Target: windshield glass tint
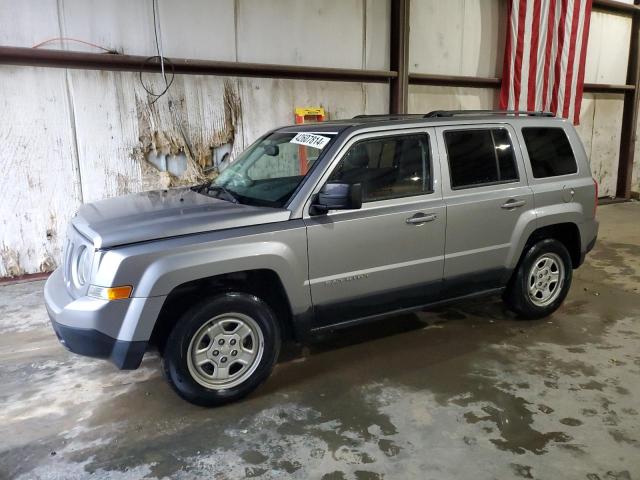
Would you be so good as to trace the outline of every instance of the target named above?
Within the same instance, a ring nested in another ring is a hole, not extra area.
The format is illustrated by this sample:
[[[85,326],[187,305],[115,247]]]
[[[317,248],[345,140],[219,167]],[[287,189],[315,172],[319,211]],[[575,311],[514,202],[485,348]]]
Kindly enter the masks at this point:
[[[261,139],[244,152],[229,166],[228,166],[211,185],[223,187],[236,197],[240,202],[260,206],[283,207],[321,154],[335,134],[289,133],[281,133],[275,132]]]

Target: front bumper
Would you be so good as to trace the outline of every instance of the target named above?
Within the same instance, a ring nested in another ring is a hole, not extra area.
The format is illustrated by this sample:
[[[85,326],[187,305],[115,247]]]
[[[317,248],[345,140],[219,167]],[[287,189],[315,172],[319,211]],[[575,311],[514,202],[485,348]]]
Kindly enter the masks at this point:
[[[84,296],[75,299],[69,295],[65,287],[61,270],[57,269],[47,280],[44,290],[45,304],[54,330],[61,343],[72,352],[87,356],[108,359],[120,369],[136,369],[141,363],[156,319],[165,297],[139,298],[130,298],[125,300],[107,301]]]
[[[69,327],[56,322],[50,313],[50,317],[53,328],[61,344],[71,352],[81,355],[98,358],[108,359],[120,369],[134,369],[138,368],[141,362],[147,346],[147,341],[126,341],[118,340],[96,330]]]

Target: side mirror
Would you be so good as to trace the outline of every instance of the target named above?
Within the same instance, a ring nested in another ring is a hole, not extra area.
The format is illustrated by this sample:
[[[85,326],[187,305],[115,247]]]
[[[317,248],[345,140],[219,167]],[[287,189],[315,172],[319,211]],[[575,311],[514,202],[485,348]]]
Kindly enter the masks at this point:
[[[327,183],[318,194],[316,199],[311,206],[311,215],[318,215],[325,214],[330,210],[343,210],[360,209],[362,205],[362,188],[360,183],[353,184],[343,183]]]

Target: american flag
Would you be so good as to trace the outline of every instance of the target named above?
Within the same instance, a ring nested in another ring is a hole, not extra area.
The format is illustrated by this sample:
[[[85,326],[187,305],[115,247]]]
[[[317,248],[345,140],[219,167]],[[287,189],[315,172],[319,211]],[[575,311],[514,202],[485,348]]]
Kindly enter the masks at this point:
[[[512,110],[541,110],[550,111],[561,117],[573,119],[574,124],[578,124],[583,91],[586,56],[592,0],[509,0],[508,12],[508,23],[500,101],[500,108]]]

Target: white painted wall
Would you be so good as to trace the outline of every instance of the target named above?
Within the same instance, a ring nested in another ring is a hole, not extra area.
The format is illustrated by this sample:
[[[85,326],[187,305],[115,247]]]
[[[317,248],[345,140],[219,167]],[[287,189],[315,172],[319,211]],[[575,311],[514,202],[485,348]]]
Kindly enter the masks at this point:
[[[387,85],[265,79],[243,79],[202,76],[177,76],[169,94],[151,108],[135,73],[0,66],[0,139],[4,148],[0,152],[0,192],[0,277],[49,270],[58,261],[67,221],[81,203],[159,186],[168,179],[142,159],[142,151],[152,150],[161,155],[186,150],[196,163],[230,135],[224,96],[231,96],[242,112],[234,125],[233,150],[236,154],[267,129],[293,122],[293,107],[322,105],[332,119],[388,111]],[[235,61],[375,69],[389,69],[389,0],[324,0],[320,2],[293,0],[159,0],[158,12],[165,56]],[[506,16],[503,0],[412,0],[410,65],[412,72],[486,76],[501,76]],[[151,0],[39,0],[32,2],[0,1],[0,44],[30,47],[46,39],[62,36],[78,38],[129,54],[155,55]],[[585,95],[579,130],[592,159],[592,169],[601,179],[603,194],[614,192],[622,105],[621,96]],[[587,64],[587,82],[624,83],[626,63],[630,24],[624,17],[594,13]],[[496,90],[411,86],[409,102],[410,112],[451,108],[493,108],[496,103]],[[67,41],[50,47],[89,51],[96,49]],[[637,189],[640,173],[636,168],[633,181]],[[162,87],[156,74],[154,87]]]
[[[599,183],[599,195],[604,196],[615,196],[619,155],[622,122],[623,100],[622,95],[604,94],[584,94],[581,112],[580,124],[577,128],[591,162],[591,168],[593,176]]]
[[[387,111],[388,89],[386,85],[261,79],[240,79],[203,76],[177,76],[169,94],[151,108],[135,73],[107,72],[1,66],[0,75],[1,106],[0,133],[5,148],[0,151],[0,167],[5,173],[0,179],[0,277],[51,269],[59,259],[66,223],[80,203],[160,186],[166,179],[140,158],[140,149],[150,142],[139,140],[151,131],[162,134],[152,142],[160,151],[188,145],[195,160],[207,154],[226,132],[224,98],[226,89],[235,93],[243,112],[236,127],[233,149],[237,153],[268,129],[293,122],[293,107],[323,105],[331,119]],[[377,69],[388,69],[389,2],[385,0],[329,0],[318,4],[287,0],[265,1],[251,0],[191,0],[184,2],[160,0],[157,14],[160,19],[165,56],[234,61]],[[64,36],[82,39],[126,54],[155,55],[151,1],[39,0],[37,4],[0,0],[0,44],[30,47],[49,38]],[[51,47],[90,51],[94,48],[66,41]]]
[[[79,204],[81,195],[77,172],[77,158],[73,133],[70,123],[70,104],[65,82],[65,71],[50,69],[11,69],[3,68],[0,74],[0,112],[0,139],[2,147],[0,151],[0,190],[2,196],[0,203],[0,276],[18,275],[26,271],[30,272],[50,269],[53,263],[59,259],[67,222]]]
[[[498,102],[497,98],[499,91],[495,89],[474,88],[431,86],[414,85],[410,87],[409,103],[408,108],[410,113],[426,113],[433,110],[490,109],[496,108]]]
[[[410,70],[415,73],[442,74],[497,77],[501,76],[506,28],[506,3],[502,0],[411,0],[410,33],[410,49],[409,56]]]
[[[616,189],[623,107],[623,95],[599,94],[584,94],[578,130],[590,158],[592,172],[599,184],[600,196],[615,196]],[[625,84],[631,31],[631,19],[625,16],[598,12],[592,13],[585,71],[585,83]]]
[[[593,11],[591,17],[585,73],[585,82],[593,83],[620,84],[626,83],[627,65],[631,31],[631,19],[626,16],[595,11]]]

